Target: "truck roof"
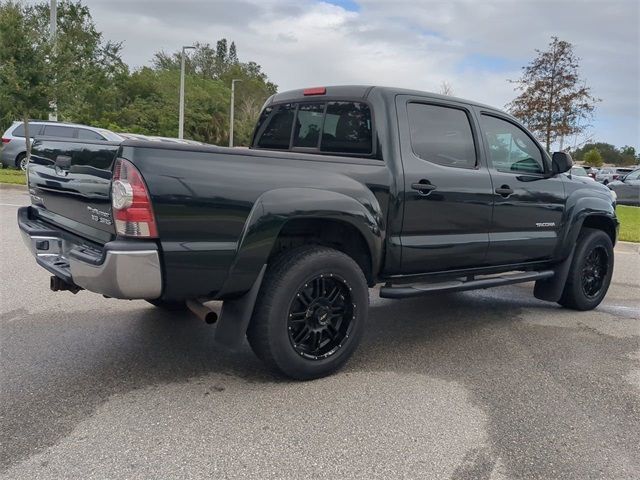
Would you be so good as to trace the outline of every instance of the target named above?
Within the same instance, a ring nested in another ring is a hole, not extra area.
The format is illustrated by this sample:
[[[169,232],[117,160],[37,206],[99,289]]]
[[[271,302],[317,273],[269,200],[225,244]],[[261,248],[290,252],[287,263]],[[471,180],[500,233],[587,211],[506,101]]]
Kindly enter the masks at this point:
[[[278,103],[306,98],[310,100],[317,96],[347,97],[355,99],[360,98],[365,99],[370,95],[371,91],[375,90],[386,96],[406,95],[410,95],[450,101],[455,101],[491,110],[503,112],[497,108],[471,100],[429,92],[416,90],[382,86],[362,85],[339,85],[335,86],[318,87],[306,89],[300,89],[285,91],[274,95],[268,100],[267,104]],[[304,93],[309,91],[324,92],[322,93]]]

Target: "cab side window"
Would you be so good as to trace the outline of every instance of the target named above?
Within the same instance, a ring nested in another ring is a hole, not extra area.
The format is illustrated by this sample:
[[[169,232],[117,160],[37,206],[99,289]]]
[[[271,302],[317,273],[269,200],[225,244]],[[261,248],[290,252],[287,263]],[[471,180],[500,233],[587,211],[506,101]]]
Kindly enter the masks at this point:
[[[490,115],[481,114],[481,125],[489,152],[489,161],[495,169],[502,172],[515,173],[544,174],[545,170],[541,151],[529,136],[519,127],[507,121]]]
[[[416,103],[407,104],[412,149],[416,156],[426,161],[450,167],[465,168],[474,168],[477,164],[476,153],[473,135],[468,115],[463,109],[436,105]]]

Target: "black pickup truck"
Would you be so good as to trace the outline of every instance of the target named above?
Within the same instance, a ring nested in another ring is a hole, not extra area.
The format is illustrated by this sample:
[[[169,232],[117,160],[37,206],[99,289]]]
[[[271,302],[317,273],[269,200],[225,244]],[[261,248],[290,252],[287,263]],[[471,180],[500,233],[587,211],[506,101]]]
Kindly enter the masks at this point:
[[[186,306],[209,323],[215,323],[214,343],[235,347],[246,338],[257,355],[273,370],[298,379],[318,378],[336,370],[354,353],[366,325],[370,287],[380,284],[380,297],[399,299],[436,292],[469,290],[535,280],[534,296],[578,310],[594,309],[605,297],[613,271],[613,251],[618,229],[613,195],[605,186],[569,175],[571,156],[559,151],[550,156],[514,118],[496,109],[460,99],[416,91],[364,86],[338,86],[283,92],[267,100],[256,127],[251,149],[127,140],[119,145],[37,138],[27,172],[32,205],[18,210],[18,222],[26,243],[41,266],[51,272],[51,289],[75,292],[84,289],[119,299],[145,299],[159,307],[172,309]]]

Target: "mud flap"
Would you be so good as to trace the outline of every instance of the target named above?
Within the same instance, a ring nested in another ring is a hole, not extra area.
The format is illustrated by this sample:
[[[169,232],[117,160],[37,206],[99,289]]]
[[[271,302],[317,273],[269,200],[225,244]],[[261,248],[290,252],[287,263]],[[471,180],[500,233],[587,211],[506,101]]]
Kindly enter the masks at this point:
[[[256,300],[267,266],[265,263],[260,271],[258,276],[255,281],[250,290],[240,297],[233,299],[224,301],[214,335],[214,343],[220,346],[231,349],[237,349],[243,342],[252,315]]]
[[[568,257],[557,265],[554,269],[555,275],[549,279],[539,280],[535,282],[534,292],[534,296],[539,299],[547,301],[555,302],[559,301],[565,286],[574,255],[575,249],[575,244]]]

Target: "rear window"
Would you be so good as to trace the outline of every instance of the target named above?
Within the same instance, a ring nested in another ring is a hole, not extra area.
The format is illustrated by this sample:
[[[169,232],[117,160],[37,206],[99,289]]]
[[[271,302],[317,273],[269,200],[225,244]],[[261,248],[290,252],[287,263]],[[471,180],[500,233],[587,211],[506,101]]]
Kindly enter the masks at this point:
[[[324,108],[324,104],[301,104],[298,108],[293,139],[293,147],[317,148],[320,140],[320,133],[323,126]]]
[[[337,154],[369,156],[372,152],[372,125],[370,107],[362,102],[335,101],[333,102],[314,102],[292,103],[268,107],[261,114],[256,131],[256,140],[254,146],[260,148],[285,150],[302,148],[308,150]]]
[[[39,125],[29,124],[29,133],[31,137],[36,136],[40,134],[43,126]],[[11,134],[16,137],[25,137],[25,123],[21,123]]]
[[[66,138],[70,138],[74,137],[75,128],[55,125],[45,125],[44,131],[44,135],[49,136],[61,137]]]
[[[327,107],[326,115],[322,139],[321,150],[328,152],[345,153],[368,154],[372,153],[372,133],[370,109],[366,104],[354,102],[330,102]]]

